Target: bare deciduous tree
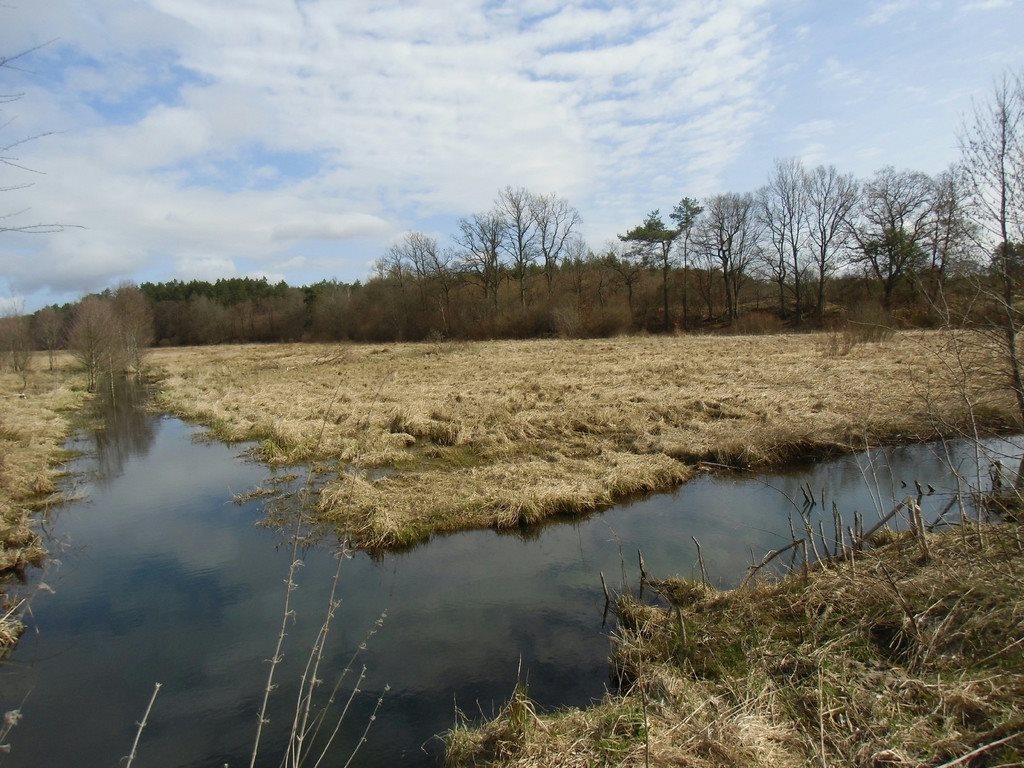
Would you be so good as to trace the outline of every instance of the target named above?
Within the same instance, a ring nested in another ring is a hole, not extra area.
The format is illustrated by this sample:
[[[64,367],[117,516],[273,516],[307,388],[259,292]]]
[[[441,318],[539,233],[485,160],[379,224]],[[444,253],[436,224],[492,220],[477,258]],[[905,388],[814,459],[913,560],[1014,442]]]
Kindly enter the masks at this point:
[[[759,271],[776,286],[780,318],[787,318],[786,285],[791,271],[786,248],[784,218],[777,201],[771,189],[766,185],[757,191],[757,214],[759,222],[765,229],[768,244],[757,251],[757,261],[761,267]]]
[[[499,192],[495,204],[495,210],[504,224],[506,231],[501,244],[510,258],[509,267],[518,283],[521,308],[525,309],[527,302],[527,279],[530,268],[538,259],[538,250],[536,246],[537,226],[532,210],[533,197],[525,188],[508,186]]]
[[[943,288],[950,270],[956,270],[966,265],[971,256],[971,247],[975,240],[974,225],[967,212],[967,204],[962,176],[955,168],[940,173],[933,181],[934,185],[932,209],[928,222],[923,245],[929,261],[921,275],[926,297],[931,305],[935,304],[939,293]]]
[[[851,233],[848,223],[858,202],[859,189],[855,178],[850,174],[840,174],[834,166],[819,165],[807,174],[805,181],[807,200],[808,235],[818,279],[818,291],[816,311],[819,325],[824,321],[825,297],[825,288],[827,281],[841,266],[841,256],[845,252]]]
[[[530,211],[536,231],[536,244],[543,262],[543,268],[548,291],[551,292],[559,263],[569,249],[571,243],[582,223],[582,219],[577,209],[566,200],[553,193],[545,195],[533,195],[530,199]]]
[[[972,219],[978,227],[979,244],[990,257],[992,270],[999,290],[986,292],[997,307],[997,329],[1002,342],[1002,351],[1020,415],[1024,421],[1024,381],[1018,339],[1022,319],[1017,305],[1020,274],[1020,251],[1024,242],[1024,109],[1024,78],[1019,74],[1013,77],[1006,75],[996,84],[991,101],[975,107],[973,116],[960,131],[961,166]]]
[[[118,322],[110,301],[94,296],[88,296],[80,302],[70,329],[68,340],[69,349],[75,358],[83,367],[87,376],[87,389],[94,392],[102,377],[112,377],[123,370],[125,361],[119,341],[120,330]]]
[[[786,315],[785,293],[787,273],[792,278],[795,307],[795,322],[800,325],[803,317],[803,300],[802,284],[806,268],[805,253],[807,234],[807,219],[808,197],[805,179],[806,173],[802,164],[797,158],[776,160],[767,185],[760,190],[758,198],[759,218],[771,243],[771,272],[780,289],[780,313],[784,319]]]
[[[63,339],[63,319],[60,312],[53,306],[48,306],[35,313],[35,337],[37,341],[47,352],[48,356],[49,370],[53,370],[55,352],[60,346]]]
[[[458,252],[452,248],[438,248],[435,240],[433,249],[430,253],[428,268],[429,278],[439,286],[441,291],[441,299],[438,305],[442,315],[442,324],[444,336],[448,337],[451,332],[451,298],[453,290],[462,282],[462,276],[457,268],[458,262]]]
[[[462,250],[461,261],[469,279],[481,288],[485,302],[490,302],[496,316],[498,301],[498,292],[503,274],[503,267],[500,257],[505,238],[506,230],[504,221],[498,213],[492,212],[474,214],[472,217],[460,219],[458,223],[459,231],[454,237],[455,242]]]
[[[153,342],[154,324],[152,308],[138,287],[131,283],[122,283],[115,291],[112,300],[112,306],[117,322],[123,354],[127,365],[132,368],[137,375],[141,376],[145,352]]]
[[[400,241],[389,248],[384,258],[386,270],[393,275],[400,273],[399,280],[408,272],[415,278],[421,308],[426,310],[428,306],[427,284],[431,274],[433,263],[436,259],[438,247],[436,239],[417,231],[412,231],[405,234]]]
[[[3,367],[20,374],[25,378],[31,364],[32,339],[29,318],[21,312],[19,307],[12,307],[0,317],[0,362]]]
[[[697,238],[700,247],[721,270],[725,291],[727,312],[730,322],[738,318],[738,302],[739,290],[747,269],[760,246],[761,229],[756,216],[755,199],[752,194],[727,193],[709,197],[705,203],[703,216]]]

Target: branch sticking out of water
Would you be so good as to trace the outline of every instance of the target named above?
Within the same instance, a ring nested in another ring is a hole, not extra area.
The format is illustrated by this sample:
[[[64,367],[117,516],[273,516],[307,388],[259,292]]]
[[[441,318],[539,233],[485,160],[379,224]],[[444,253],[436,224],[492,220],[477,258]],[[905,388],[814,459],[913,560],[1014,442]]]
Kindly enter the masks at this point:
[[[703,586],[708,586],[708,579],[700,544],[695,536],[690,536],[696,545],[698,560]]]
[[[154,687],[152,695],[141,721],[137,724],[138,728],[132,746],[130,753],[124,758],[125,762],[125,768],[130,768],[137,754],[137,750],[141,737],[143,731],[147,724],[149,716],[162,684],[157,682]]]

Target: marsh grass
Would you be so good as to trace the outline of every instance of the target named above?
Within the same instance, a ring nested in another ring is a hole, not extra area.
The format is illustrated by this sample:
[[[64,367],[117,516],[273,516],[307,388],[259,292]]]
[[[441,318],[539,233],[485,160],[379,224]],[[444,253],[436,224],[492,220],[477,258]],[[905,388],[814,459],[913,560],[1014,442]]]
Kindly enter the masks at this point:
[[[942,350],[936,333],[895,333],[870,344],[858,344],[838,358],[821,354],[822,335],[703,337],[698,336],[377,345],[276,345],[158,350],[150,359],[164,377],[157,405],[206,425],[219,439],[259,441],[258,457],[275,465],[314,460],[336,462],[337,476],[322,487],[318,515],[350,532],[357,547],[405,546],[438,531],[484,526],[507,528],[535,523],[553,515],[586,513],[637,493],[666,490],[688,478],[695,462],[708,461],[737,466],[762,466],[863,447],[866,442],[934,438],[937,422],[953,430],[972,418],[960,399],[938,385]],[[977,421],[984,427],[1012,422],[1012,401],[995,395]],[[383,466],[397,471],[381,478],[359,473]],[[324,413],[335,389],[340,393],[324,427]]]
[[[58,355],[55,359],[55,370],[42,370],[42,365],[31,366],[29,373],[0,373],[0,581],[23,573],[27,567],[41,564],[45,551],[33,525],[33,514],[62,500],[55,487],[61,463],[68,458],[63,443],[72,430],[76,415],[87,397],[83,383],[73,374],[70,357]],[[13,604],[0,585],[0,657],[13,646],[23,627],[14,606],[24,604],[21,600]]]
[[[858,553],[853,561],[831,559],[811,569],[806,578],[798,573],[738,590],[720,591],[682,578],[652,582],[664,602],[650,606],[627,594],[618,598],[613,660],[621,688],[595,707],[540,716],[538,725],[525,732],[513,731],[500,717],[475,728],[462,726],[449,735],[448,765],[553,766],[632,765],[676,766],[1017,765],[1024,757],[1024,659],[1022,593],[1024,586],[1024,547],[1018,525],[1003,523],[979,528],[973,525],[927,534],[929,557],[923,558],[915,535],[892,536],[885,545]]]

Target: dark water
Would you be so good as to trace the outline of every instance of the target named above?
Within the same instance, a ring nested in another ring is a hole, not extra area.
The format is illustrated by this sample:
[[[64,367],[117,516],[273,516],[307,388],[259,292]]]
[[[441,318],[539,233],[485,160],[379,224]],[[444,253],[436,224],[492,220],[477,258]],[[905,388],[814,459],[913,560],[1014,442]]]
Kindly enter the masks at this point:
[[[290,552],[282,534],[254,525],[262,516],[260,501],[235,506],[231,497],[267,479],[267,468],[239,458],[240,447],[196,441],[197,429],[172,418],[153,417],[131,407],[121,409],[105,431],[78,442],[91,455],[77,463],[86,497],[55,512],[47,526],[55,556],[41,580],[54,591],[34,595],[29,630],[0,674],[0,709],[20,708],[24,718],[8,737],[12,750],[0,766],[113,766],[127,753],[155,681],[162,684],[134,766],[247,766],[269,659],[275,643]],[[367,667],[365,683],[343,725],[330,764],[343,766],[385,684],[390,688],[354,766],[437,765],[443,748],[434,735],[452,726],[456,706],[471,717],[493,713],[510,694],[520,674],[532,695],[542,706],[583,705],[602,696],[608,683],[609,626],[603,624],[600,570],[613,588],[636,587],[638,547],[653,575],[694,574],[696,558],[691,535],[700,540],[711,579],[722,585],[736,584],[750,560],[788,540],[792,498],[802,501],[799,485],[826,491],[827,535],[831,535],[831,500],[835,499],[849,524],[856,509],[870,525],[879,506],[888,509],[919,480],[937,489],[924,501],[933,518],[955,488],[942,447],[921,445],[874,452],[872,460],[863,454],[778,475],[702,476],[672,493],[623,505],[574,524],[562,522],[518,536],[479,531],[438,538],[424,546],[375,561],[362,553],[342,563],[339,608],[321,676],[330,682],[385,609],[388,617],[360,659]],[[285,650],[259,765],[278,766],[308,648],[322,620],[336,562],[327,543],[304,553]],[[972,451],[961,445],[951,458],[969,468]],[[1017,451],[1011,442],[992,441],[993,450]]]

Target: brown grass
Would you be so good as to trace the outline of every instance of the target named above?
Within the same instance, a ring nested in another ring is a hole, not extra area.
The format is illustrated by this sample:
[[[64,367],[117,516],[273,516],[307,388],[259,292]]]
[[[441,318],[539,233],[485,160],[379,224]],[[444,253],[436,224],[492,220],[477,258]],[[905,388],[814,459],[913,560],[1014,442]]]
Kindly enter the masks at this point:
[[[55,481],[63,456],[63,444],[69,433],[71,418],[80,408],[86,397],[84,386],[71,372],[72,364],[70,357],[58,356],[54,372],[42,369],[47,364],[44,355],[37,355],[27,379],[18,374],[0,372],[0,578],[41,562],[45,552],[32,525],[32,512],[55,501]],[[0,617],[0,653],[14,642],[18,633],[17,614],[9,610],[6,593],[0,592]]]
[[[779,581],[732,592],[719,592],[688,581],[670,580],[656,585],[668,600],[668,607],[649,606],[629,597],[619,599],[614,659],[625,690],[594,707],[537,717],[530,703],[520,695],[501,716],[478,727],[460,726],[448,735],[448,763],[452,766],[722,766],[934,766],[953,762],[978,750],[979,759],[956,765],[1019,765],[1024,755],[1024,643],[1024,548],[1017,525],[986,528],[982,539],[975,529],[928,535],[932,559],[923,562],[912,536],[860,555],[853,567],[842,561],[812,571],[807,581],[796,574]]]
[[[158,405],[208,426],[217,438],[259,441],[259,457],[273,464],[336,459],[342,472],[324,488],[319,505],[322,516],[353,531],[363,546],[401,546],[438,531],[474,526],[506,526],[534,522],[554,514],[587,512],[637,492],[667,489],[689,477],[691,463],[702,460],[741,465],[768,465],[883,441],[933,437],[939,424],[947,431],[967,422],[967,412],[954,392],[931,386],[943,373],[934,334],[899,334],[881,343],[860,344],[840,358],[822,354],[823,336],[711,337],[627,337],[608,340],[359,345],[279,345],[159,350],[150,361],[165,376]],[[974,412],[987,427],[1010,421],[1013,404],[998,396]],[[357,472],[380,467],[399,470],[371,480]]]

